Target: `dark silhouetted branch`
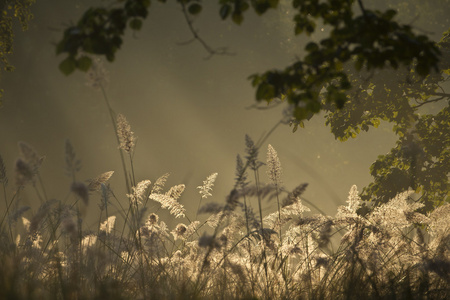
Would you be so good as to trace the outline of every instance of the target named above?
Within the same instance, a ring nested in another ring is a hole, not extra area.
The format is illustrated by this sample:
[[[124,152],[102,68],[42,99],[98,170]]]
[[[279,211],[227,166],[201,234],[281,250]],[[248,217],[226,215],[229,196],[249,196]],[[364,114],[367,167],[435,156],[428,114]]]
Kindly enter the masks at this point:
[[[191,40],[181,43],[178,44],[183,45],[189,44],[195,41],[198,41],[208,53],[209,55],[204,59],[208,59],[210,58],[214,55],[234,55],[234,53],[227,52],[227,48],[223,47],[219,48],[213,48],[206,43],[199,35],[197,31],[193,26],[193,22],[191,18],[189,16],[185,3],[181,2],[180,4],[182,8],[182,11],[189,29],[194,37]]]

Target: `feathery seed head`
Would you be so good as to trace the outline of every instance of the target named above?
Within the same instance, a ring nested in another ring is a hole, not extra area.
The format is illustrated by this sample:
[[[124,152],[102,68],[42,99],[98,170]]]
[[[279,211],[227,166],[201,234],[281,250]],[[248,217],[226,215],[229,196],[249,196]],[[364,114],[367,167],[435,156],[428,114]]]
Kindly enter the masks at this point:
[[[89,191],[86,185],[82,182],[73,182],[71,186],[71,191],[83,201],[85,205],[88,205],[89,201]]]
[[[165,184],[167,180],[170,175],[170,173],[167,173],[163,175],[156,180],[151,191],[152,195],[154,193],[160,193]]]
[[[300,198],[300,197],[306,189],[308,185],[307,183],[303,183],[303,184],[298,185],[292,192],[288,194],[287,198],[283,200],[282,207],[288,206],[293,204],[297,202]]]
[[[89,179],[88,182],[89,182],[88,187],[89,191],[97,191],[101,188],[102,184],[105,184],[111,177],[114,173],[114,171],[109,171],[104,173],[103,173],[93,179]]]
[[[185,189],[185,185],[183,184],[179,184],[181,185],[172,186],[166,194],[167,196],[172,198],[176,200],[179,198],[184,191]]]
[[[123,150],[128,153],[131,153],[135,145],[135,139],[134,134],[131,130],[131,127],[128,122],[126,118],[122,114],[118,114],[117,119],[117,134],[119,138],[120,143],[119,148]]]
[[[356,211],[360,208],[361,204],[361,199],[356,185],[353,185],[350,190],[347,202],[348,204],[348,208],[351,212],[356,213]]]
[[[245,138],[246,149],[245,150],[247,153],[246,159],[247,159],[249,167],[253,170],[255,171],[264,164],[258,161],[258,149],[255,145],[253,141],[250,137],[251,136],[246,135]]]
[[[65,168],[68,176],[72,176],[81,169],[81,160],[80,160],[76,158],[76,154],[72,145],[69,139],[66,139],[65,148],[65,161],[66,165]]]
[[[84,237],[81,244],[83,251],[85,251],[89,248],[93,246],[96,242],[97,240],[97,236],[92,234],[91,234]]]
[[[162,208],[167,209],[169,210],[171,214],[175,216],[176,218],[180,218],[185,216],[185,209],[182,204],[181,204],[175,199],[171,197],[166,194],[157,194],[154,193],[150,194],[149,199],[151,199],[160,203]]]
[[[247,176],[244,164],[239,154],[238,153],[236,160],[236,180],[237,186],[238,186],[243,189],[248,184],[247,181]]]
[[[273,183],[277,185],[281,183],[281,171],[282,173],[281,165],[276,151],[269,143],[268,147],[267,158],[268,171],[268,175],[270,179]]]
[[[338,211],[336,215],[337,218],[346,218],[350,217],[353,218],[359,216],[357,215],[357,211],[361,206],[362,202],[356,185],[353,185],[349,191],[349,195],[347,201],[345,201],[349,204],[346,206],[340,206],[338,207]]]
[[[200,190],[199,192],[202,196],[202,198],[206,198],[213,195],[210,192],[218,175],[218,173],[214,173],[207,177],[205,181],[203,181],[203,185],[196,188]]]
[[[450,229],[450,203],[447,203],[433,210],[432,212],[428,213],[429,223],[430,234],[437,239],[447,237]]]
[[[239,205],[239,194],[237,190],[235,189],[233,189],[227,197],[226,201],[227,203],[225,207],[225,211],[234,211],[237,206]]]
[[[127,194],[127,196],[130,200],[133,205],[137,205],[143,203],[141,202],[144,196],[145,192],[149,186],[150,186],[151,182],[150,180],[144,180],[140,182],[134,187],[132,187],[132,194]]]
[[[39,156],[35,150],[29,145],[26,143],[22,141],[21,140],[18,144],[19,150],[20,153],[25,162],[29,164],[33,167],[33,170],[38,168],[41,164],[43,161],[44,157]]]
[[[105,210],[106,209],[110,203],[109,199],[111,191],[110,190],[109,186],[106,186],[108,185],[102,183],[100,186],[101,186],[101,201],[98,205],[101,211]]]
[[[65,233],[71,234],[75,234],[76,232],[77,227],[73,219],[72,213],[68,207],[64,207],[62,211],[61,212],[61,216],[60,221],[61,219],[62,228]]]
[[[32,236],[32,247],[36,249],[41,249],[41,244],[43,241],[42,236],[40,234],[36,233],[35,232]]]
[[[20,187],[25,185],[33,180],[34,174],[29,164],[28,164],[22,159],[20,158],[16,160],[15,167],[15,177],[16,185]]]
[[[18,208],[7,218],[9,219],[9,223],[12,224],[16,222],[24,213],[30,209],[30,207],[28,206],[22,206]]]
[[[36,174],[37,174],[38,170],[44,159],[44,157],[39,156],[33,148],[24,142],[19,142],[18,145],[21,156],[16,162],[15,167],[15,177],[17,186],[23,186],[28,183],[33,181]]]
[[[182,238],[187,231],[187,228],[185,224],[179,223],[176,227],[172,232],[173,235],[175,240],[179,239],[183,239]]]
[[[22,218],[22,222],[24,227],[27,232],[30,232],[30,227],[31,223],[27,218],[23,217]]]
[[[106,234],[110,234],[111,233],[113,229],[115,224],[116,216],[110,216],[106,221],[100,224],[100,231],[106,232]]]
[[[154,213],[153,213],[148,216],[146,224],[147,222],[150,225],[155,225],[157,224],[159,220],[159,216]]]

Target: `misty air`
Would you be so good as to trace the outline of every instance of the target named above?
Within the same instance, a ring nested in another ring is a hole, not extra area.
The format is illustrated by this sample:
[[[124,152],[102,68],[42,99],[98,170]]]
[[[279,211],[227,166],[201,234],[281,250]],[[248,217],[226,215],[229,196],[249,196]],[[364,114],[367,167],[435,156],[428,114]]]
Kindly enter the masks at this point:
[[[176,0],[2,0],[0,6],[0,299],[419,299],[450,299],[450,1],[388,0]]]

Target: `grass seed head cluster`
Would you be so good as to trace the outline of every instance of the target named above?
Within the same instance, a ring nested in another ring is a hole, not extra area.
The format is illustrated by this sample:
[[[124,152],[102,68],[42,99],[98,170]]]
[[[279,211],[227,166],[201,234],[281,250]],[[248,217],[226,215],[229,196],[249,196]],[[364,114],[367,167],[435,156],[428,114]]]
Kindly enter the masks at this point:
[[[72,181],[69,195],[62,199],[48,199],[39,174],[44,159],[27,143],[19,143],[20,157],[15,164],[13,185],[8,185],[5,163],[0,157],[0,178],[6,210],[1,216],[0,247],[0,299],[338,299],[448,299],[450,295],[450,204],[445,204],[426,214],[418,212],[422,204],[412,201],[409,192],[398,194],[395,198],[364,215],[357,213],[362,203],[356,186],[351,187],[346,205],[340,206],[335,216],[312,213],[302,195],[307,185],[302,183],[289,192],[282,185],[282,168],[276,150],[268,144],[266,163],[261,162],[257,156],[262,147],[246,135],[246,158],[237,157],[236,181],[225,201],[200,203],[213,195],[213,190],[218,174],[213,172],[199,187],[198,211],[188,212],[180,202],[185,187],[182,183],[166,189],[167,173],[154,180],[135,181],[132,155],[135,145],[135,137],[125,117],[118,115],[115,126],[129,193],[117,196],[108,182],[114,171],[105,172],[94,179],[84,181],[77,178],[81,164],[70,141],[66,141],[66,170]],[[36,209],[20,205],[21,192],[25,188],[34,190],[40,206]],[[156,202],[176,220],[174,228],[148,207],[151,201]],[[98,222],[92,226],[85,224],[86,209],[98,211]],[[275,210],[263,215],[263,198],[276,201]],[[265,184],[260,181],[260,168],[265,168],[270,184]]]

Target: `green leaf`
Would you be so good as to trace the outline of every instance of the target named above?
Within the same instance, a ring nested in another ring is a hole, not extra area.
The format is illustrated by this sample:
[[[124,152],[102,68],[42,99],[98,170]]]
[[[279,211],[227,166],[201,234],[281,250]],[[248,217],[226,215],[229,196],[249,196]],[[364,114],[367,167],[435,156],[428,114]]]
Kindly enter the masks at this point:
[[[258,87],[256,92],[256,96],[257,100],[265,100],[269,101],[273,99],[275,97],[275,93],[274,88],[273,86],[265,82],[262,82]]]
[[[88,71],[92,64],[92,60],[91,58],[86,56],[82,56],[82,57],[78,59],[77,64],[77,68],[80,70],[85,72]]]
[[[188,12],[193,15],[197,15],[198,14],[202,11],[202,7],[201,5],[197,3],[194,3],[188,7]]]
[[[106,58],[109,62],[113,62],[115,58],[114,52],[110,52],[110,53],[105,54]]]
[[[131,29],[138,31],[139,30],[142,28],[142,20],[135,18],[131,20],[129,24]]]
[[[229,15],[231,11],[231,6],[229,5],[223,5],[221,8],[219,13],[221,18],[222,18],[222,20],[226,19]]]
[[[233,22],[237,24],[238,25],[240,25],[241,24],[243,20],[243,16],[242,13],[239,12],[239,13],[234,12],[232,16],[232,18]]]
[[[422,63],[418,63],[416,67],[416,72],[421,76],[425,76],[429,74],[429,68],[426,64]]]
[[[292,131],[292,133],[295,133],[298,129],[298,124],[296,124],[298,123],[294,124]]]
[[[296,119],[296,120],[301,121],[307,119],[307,118],[309,115],[309,110],[304,107],[302,107],[296,106],[293,114]]]
[[[390,20],[394,18],[393,17],[398,13],[395,10],[391,9],[390,9],[386,11],[383,16],[386,20]]]
[[[372,120],[372,124],[376,129],[380,124],[380,120],[378,119],[374,119]]]
[[[77,67],[77,63],[74,57],[73,56],[69,56],[59,64],[59,69],[64,75],[68,75],[75,71],[76,67]]]
[[[311,42],[307,44],[305,48],[306,51],[311,52],[317,51],[319,48],[317,44],[313,42]]]

